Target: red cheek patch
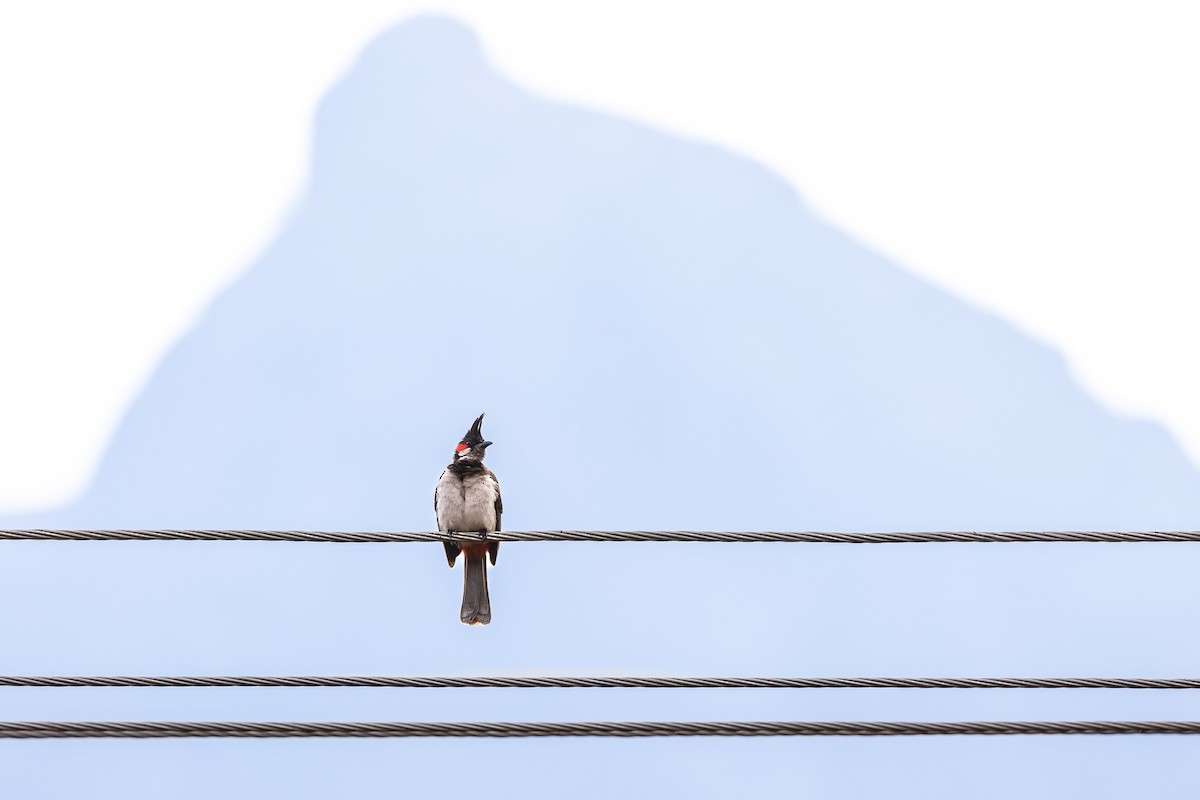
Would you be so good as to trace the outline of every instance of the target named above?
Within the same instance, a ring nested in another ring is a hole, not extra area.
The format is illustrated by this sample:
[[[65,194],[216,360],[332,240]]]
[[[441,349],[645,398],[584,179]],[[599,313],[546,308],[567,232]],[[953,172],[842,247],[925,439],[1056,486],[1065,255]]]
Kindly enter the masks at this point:
[[[467,445],[463,443],[459,443],[456,448],[456,452],[462,452],[468,449]]]

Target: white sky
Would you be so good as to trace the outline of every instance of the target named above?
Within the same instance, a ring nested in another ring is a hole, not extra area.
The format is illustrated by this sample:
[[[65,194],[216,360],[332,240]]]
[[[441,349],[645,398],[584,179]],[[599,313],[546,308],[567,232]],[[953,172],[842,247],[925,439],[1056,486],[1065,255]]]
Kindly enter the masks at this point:
[[[58,504],[83,490],[120,417],[171,343],[270,237],[303,182],[312,113],[320,96],[382,28],[422,10],[449,11],[475,28],[498,67],[536,91],[728,146],[785,174],[820,213],[924,276],[1062,349],[1076,375],[1112,409],[1162,420],[1200,461],[1200,384],[1193,351],[1200,338],[1200,146],[1200,7],[1191,2],[865,2],[861,0],[701,2],[503,0],[282,2],[14,2],[0,8],[0,512]]]

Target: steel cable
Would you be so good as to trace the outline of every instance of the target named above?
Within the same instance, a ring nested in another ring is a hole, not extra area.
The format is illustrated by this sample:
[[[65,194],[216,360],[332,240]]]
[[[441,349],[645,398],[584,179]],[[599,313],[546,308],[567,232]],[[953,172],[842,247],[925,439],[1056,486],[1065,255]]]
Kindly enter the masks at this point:
[[[351,737],[374,738],[413,737],[484,737],[507,738],[544,737],[695,737],[852,736],[999,735],[1093,735],[1200,734],[1200,721],[1143,721],[845,722],[569,722],[562,723],[508,722],[461,723],[442,722],[55,722],[0,722],[0,738],[38,739],[53,738],[169,738],[192,737],[274,738]]]
[[[883,688],[904,689],[1140,689],[1169,690],[1200,689],[1200,679],[1192,678],[835,678],[673,677],[536,677],[340,676],[0,676],[0,687],[72,688],[77,687],[183,688],[200,687],[288,687],[305,688],[328,687],[401,688],[640,688],[663,689],[717,689],[726,688],[799,689]]]
[[[675,542],[902,544],[909,543],[1093,542],[1200,542],[1200,531],[1009,531],[841,532],[802,531],[791,532],[681,531],[617,531],[571,530],[506,531],[485,534],[436,532],[257,530],[192,529],[18,529],[0,531],[0,540],[65,541],[97,540],[140,541],[170,540],[177,541],[251,541],[361,543],[437,542],[448,540],[484,539],[506,542],[554,541]]]

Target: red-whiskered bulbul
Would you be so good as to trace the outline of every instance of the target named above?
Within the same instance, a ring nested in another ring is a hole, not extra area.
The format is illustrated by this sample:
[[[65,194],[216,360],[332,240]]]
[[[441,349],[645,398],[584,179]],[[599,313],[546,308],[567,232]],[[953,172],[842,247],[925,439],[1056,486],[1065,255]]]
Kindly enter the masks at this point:
[[[483,463],[486,448],[493,443],[482,438],[481,427],[483,417],[481,413],[457,446],[451,462],[442,474],[435,489],[434,504],[439,531],[488,533],[500,530],[503,506],[497,478]],[[500,542],[447,541],[444,545],[448,563],[452,569],[460,552],[465,555],[464,590],[460,618],[467,625],[488,624],[492,618],[488,593],[486,557],[495,565]]]

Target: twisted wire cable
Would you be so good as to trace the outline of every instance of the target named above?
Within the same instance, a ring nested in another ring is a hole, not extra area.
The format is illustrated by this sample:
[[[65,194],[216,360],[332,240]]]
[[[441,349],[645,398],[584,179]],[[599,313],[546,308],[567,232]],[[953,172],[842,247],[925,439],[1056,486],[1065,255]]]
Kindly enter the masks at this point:
[[[1075,542],[1200,542],[1200,531],[999,531],[847,532],[796,531],[792,532],[681,531],[616,531],[570,530],[505,531],[483,534],[460,532],[450,534],[439,532],[256,530],[196,529],[14,529],[0,531],[0,540],[69,541],[92,540],[148,541],[159,540],[190,541],[263,541],[286,542],[376,543],[461,541],[475,539],[508,542],[557,541],[661,542],[810,543],[883,544],[925,543]]]
[[[1168,690],[1200,689],[1200,678],[835,678],[678,677],[527,677],[349,676],[0,676],[0,687],[147,687],[170,688],[207,687],[288,687],[443,688],[627,688],[682,689],[758,688],[767,689],[834,689],[847,688],[944,689],[1146,689]]]
[[[867,736],[983,735],[1095,735],[1200,734],[1200,721],[996,721],[992,722],[571,722],[561,723],[499,722],[469,723],[382,722],[0,722],[0,738],[38,739],[53,738],[178,738],[182,737],[283,738],[341,737],[375,738],[418,737],[524,738],[529,737],[690,737]]]

